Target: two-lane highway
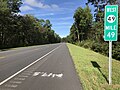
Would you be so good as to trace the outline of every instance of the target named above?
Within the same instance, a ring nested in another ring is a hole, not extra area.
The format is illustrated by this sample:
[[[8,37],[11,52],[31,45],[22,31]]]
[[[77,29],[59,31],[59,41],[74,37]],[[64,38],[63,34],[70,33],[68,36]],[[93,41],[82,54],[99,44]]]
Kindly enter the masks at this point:
[[[62,43],[58,44],[54,44],[48,45],[36,46],[20,48],[12,50],[4,51],[0,51],[0,90],[82,90],[82,88],[80,84],[80,82],[77,76],[72,59],[70,55],[67,47],[65,43]]]

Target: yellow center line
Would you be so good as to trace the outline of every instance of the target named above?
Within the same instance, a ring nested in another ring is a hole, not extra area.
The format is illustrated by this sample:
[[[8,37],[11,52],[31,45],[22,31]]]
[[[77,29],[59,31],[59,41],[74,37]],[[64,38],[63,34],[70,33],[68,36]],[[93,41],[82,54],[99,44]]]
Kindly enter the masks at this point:
[[[2,59],[6,57],[2,56],[1,55],[0,59]]]

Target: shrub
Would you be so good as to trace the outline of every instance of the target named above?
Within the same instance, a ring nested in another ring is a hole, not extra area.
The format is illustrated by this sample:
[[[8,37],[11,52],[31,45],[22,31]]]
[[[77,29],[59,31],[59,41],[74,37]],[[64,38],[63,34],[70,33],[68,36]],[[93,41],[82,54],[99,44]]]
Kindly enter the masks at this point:
[[[100,52],[101,54],[102,51],[101,45],[102,46],[100,43],[96,42],[94,42],[91,48],[92,50],[96,52]]]
[[[112,55],[112,57],[118,60],[120,60],[120,43],[117,43],[117,44],[113,46]]]
[[[106,43],[102,43],[101,46],[102,52],[100,52],[104,55],[108,56],[109,51],[109,47],[108,43],[104,42]]]
[[[82,47],[91,49],[92,50],[96,52],[98,52],[106,56],[108,56],[109,50],[109,46],[108,42],[101,42],[103,43],[91,40],[86,40],[81,42],[76,42],[75,44]],[[120,42],[113,42],[113,46],[111,47],[113,47],[112,52],[112,57],[115,59],[120,60]]]

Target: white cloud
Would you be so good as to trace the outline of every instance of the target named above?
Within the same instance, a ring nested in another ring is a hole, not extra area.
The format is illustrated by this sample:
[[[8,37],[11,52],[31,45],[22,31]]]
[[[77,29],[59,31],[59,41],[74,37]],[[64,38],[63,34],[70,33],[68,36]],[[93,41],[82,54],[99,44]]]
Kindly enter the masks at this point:
[[[41,13],[43,14],[39,13],[34,15],[37,17],[38,16],[52,16],[56,14],[52,13]]]
[[[25,5],[27,6],[24,6],[20,7],[20,10],[23,11],[34,10],[32,7]]]
[[[24,3],[29,5],[35,7],[46,9],[58,9],[60,7],[58,5],[54,4],[48,5],[43,3],[43,2],[35,0],[25,0]]]
[[[52,4],[51,7],[55,9],[58,9],[60,7],[58,5],[54,4]]]
[[[70,20],[74,18],[71,17],[66,17],[62,18],[58,18],[61,20]]]
[[[71,17],[67,17],[55,18],[51,18],[51,20],[56,21],[64,21],[73,20],[73,19],[72,15]]]

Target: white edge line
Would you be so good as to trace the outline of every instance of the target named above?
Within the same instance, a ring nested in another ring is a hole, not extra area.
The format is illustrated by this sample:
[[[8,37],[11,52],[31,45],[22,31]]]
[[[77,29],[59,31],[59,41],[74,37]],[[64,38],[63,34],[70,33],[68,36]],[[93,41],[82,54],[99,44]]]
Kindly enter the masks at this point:
[[[27,66],[17,72],[11,76],[1,82],[0,81],[0,86],[6,82],[14,77],[28,68],[39,61],[53,52],[61,46],[62,45],[59,46],[46,54],[38,59]]]

